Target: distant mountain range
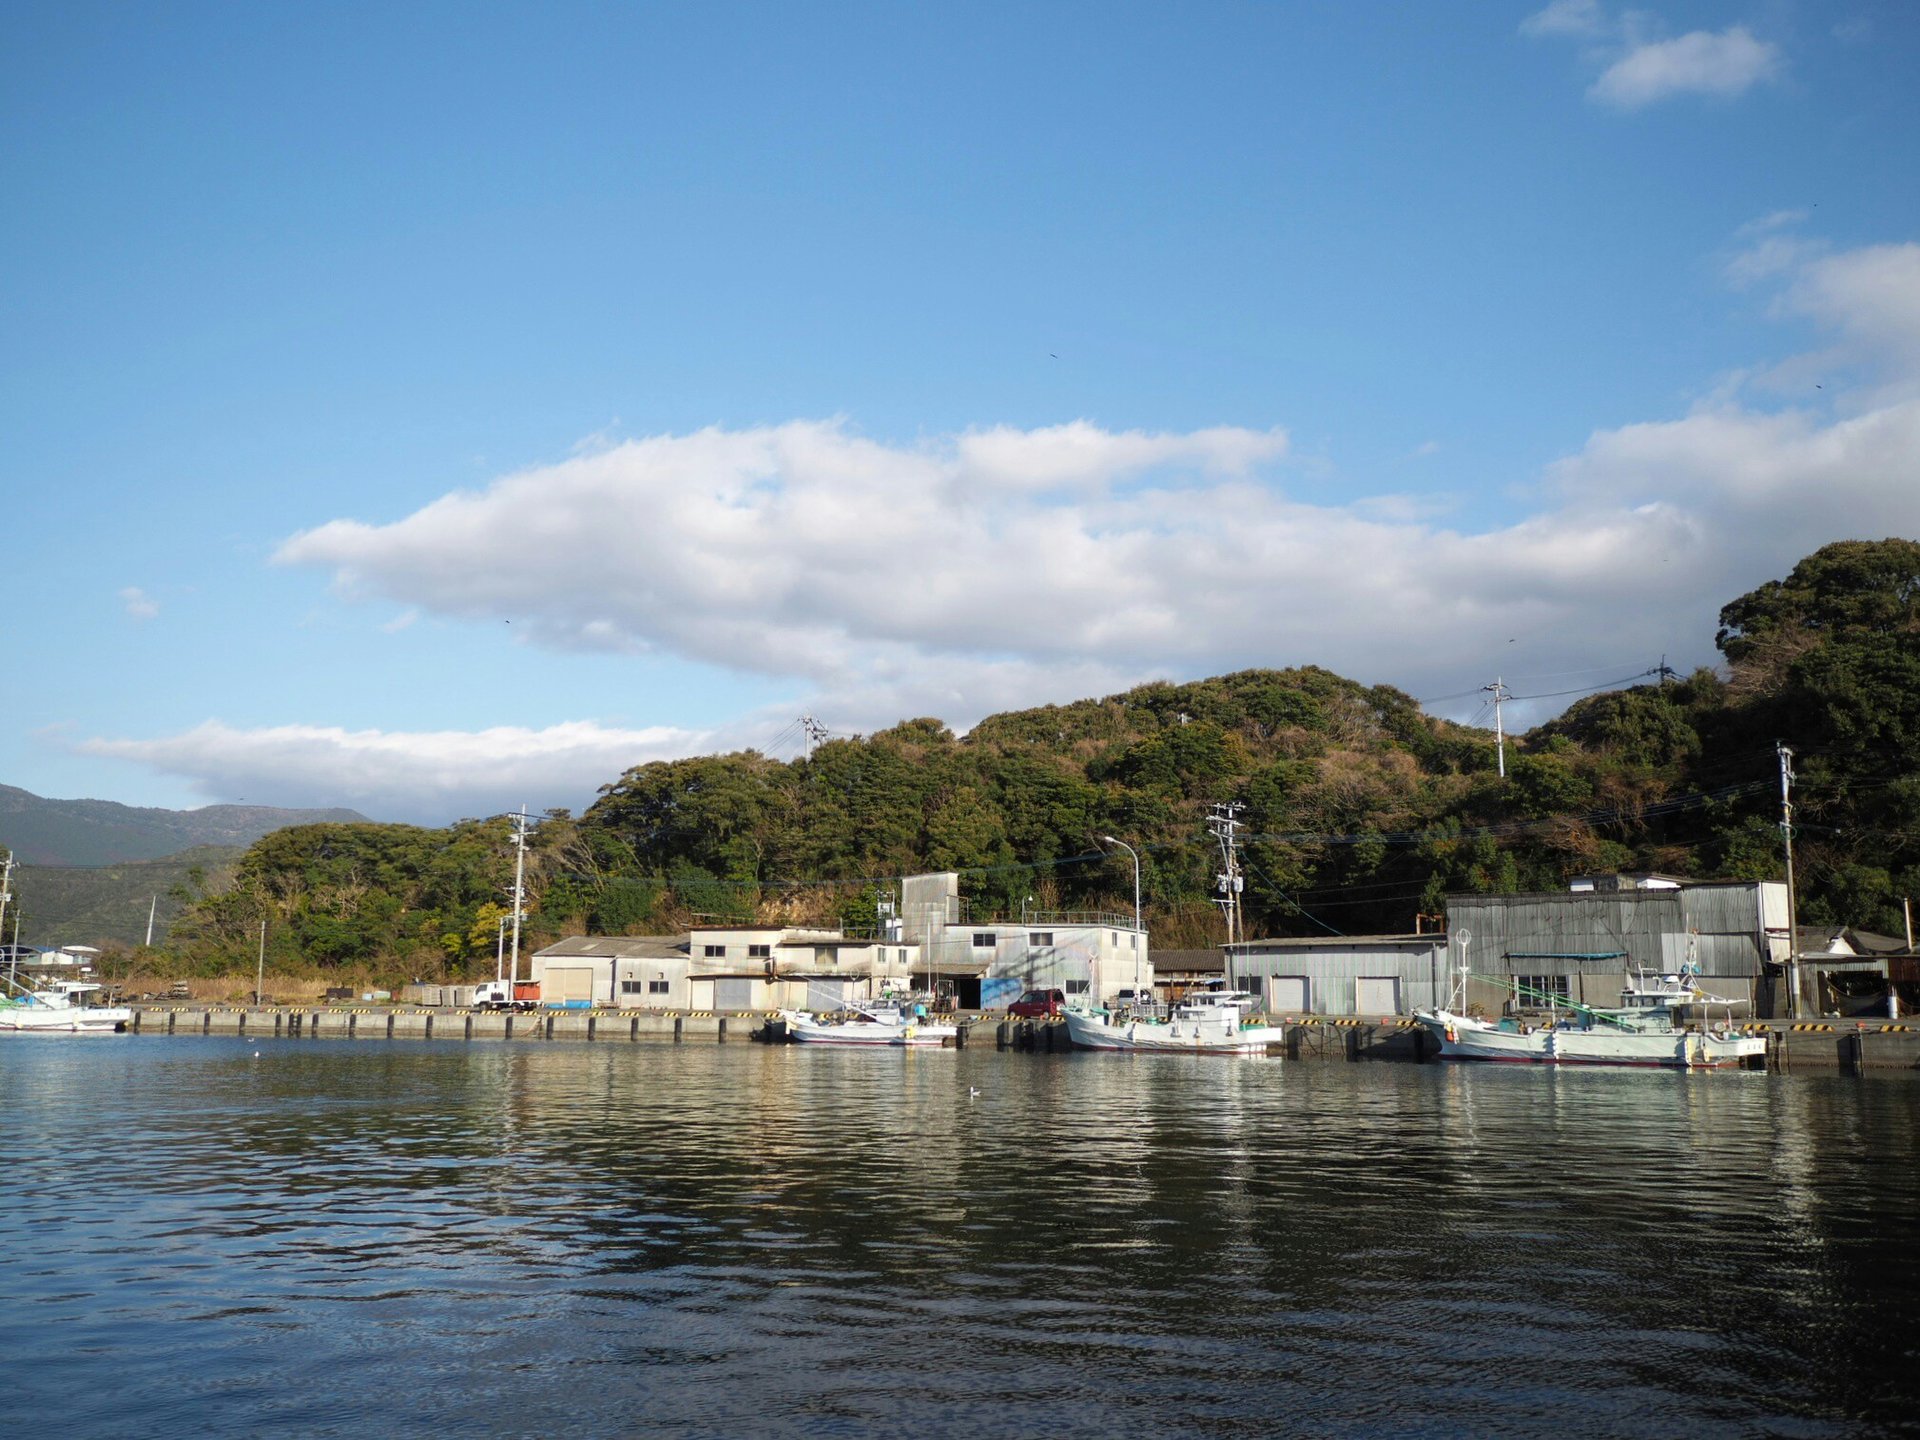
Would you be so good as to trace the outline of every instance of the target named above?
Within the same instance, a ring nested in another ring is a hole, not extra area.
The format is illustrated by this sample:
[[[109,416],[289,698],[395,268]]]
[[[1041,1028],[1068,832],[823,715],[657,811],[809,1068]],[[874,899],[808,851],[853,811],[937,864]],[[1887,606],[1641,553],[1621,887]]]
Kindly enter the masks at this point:
[[[32,944],[141,943],[152,916],[156,941],[184,903],[179,889],[221,888],[247,847],[266,834],[288,826],[320,822],[367,823],[366,817],[347,809],[301,810],[260,806],[216,805],[188,811],[133,807],[109,801],[47,799],[15,787],[0,785],[0,850],[11,848],[16,861],[6,939],[12,940],[17,920],[22,941]]]
[[[349,808],[304,810],[225,804],[184,811],[128,806],[111,801],[47,799],[13,786],[0,785],[0,848],[12,848],[17,862],[25,865],[97,867],[157,859],[201,846],[246,847],[268,833],[288,826],[315,823],[367,823],[367,818]]]

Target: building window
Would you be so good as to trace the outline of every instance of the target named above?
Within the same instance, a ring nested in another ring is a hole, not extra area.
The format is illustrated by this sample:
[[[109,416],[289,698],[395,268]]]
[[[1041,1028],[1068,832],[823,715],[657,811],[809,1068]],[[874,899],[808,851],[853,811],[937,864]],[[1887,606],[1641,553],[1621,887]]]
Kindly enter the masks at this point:
[[[1086,979],[1069,979],[1064,982],[1063,988],[1068,995],[1082,995],[1088,993],[1090,982]]]
[[[1051,948],[1055,942],[1053,932],[1030,932],[1028,939],[1028,946],[1038,948]]]
[[[656,979],[647,982],[647,993],[654,995],[666,995],[670,993],[670,982],[664,979]]]
[[[996,938],[994,934],[989,932],[975,932],[972,937],[972,947],[978,949],[996,949]]]
[[[630,995],[643,993],[644,987],[644,982],[634,979],[623,979],[620,983],[621,993]]]
[[[726,950],[725,945],[708,944],[703,947],[703,955],[708,958],[725,958]]]
[[[749,944],[748,949],[748,957],[762,959],[769,958],[771,954],[771,944]]]
[[[1522,1006],[1547,1004],[1549,997],[1564,1003],[1570,997],[1569,976],[1563,975],[1518,975],[1514,977],[1518,990],[1517,999]]]

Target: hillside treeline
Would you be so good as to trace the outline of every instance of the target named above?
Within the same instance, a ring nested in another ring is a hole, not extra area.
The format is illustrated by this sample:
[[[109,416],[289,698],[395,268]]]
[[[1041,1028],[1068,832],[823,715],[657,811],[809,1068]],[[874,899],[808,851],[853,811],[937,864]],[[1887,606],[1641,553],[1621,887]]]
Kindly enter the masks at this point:
[[[1217,944],[1224,930],[1212,900],[1218,857],[1205,818],[1217,802],[1240,803],[1248,934],[1406,932],[1451,893],[1557,888],[1573,873],[1630,868],[1717,879],[1780,876],[1778,739],[1796,749],[1801,917],[1900,933],[1900,898],[1920,886],[1920,543],[1892,540],[1831,544],[1721,611],[1722,668],[1587,698],[1509,745],[1506,778],[1499,777],[1490,733],[1434,719],[1393,687],[1365,687],[1322,669],[1259,670],[989,717],[961,738],[935,719],[915,719],[862,739],[830,739],[792,762],[749,752],[640,765],[612,781],[583,815],[547,814],[530,841],[528,942],[537,946],[563,934],[667,932],[704,919],[872,923],[875,903],[906,873],[955,869],[973,912],[1132,907],[1132,863],[1096,840],[1114,834],[1140,851],[1148,917],[1157,946]],[[184,967],[211,970],[250,959],[264,917],[272,960],[447,976],[491,969],[514,873],[508,825],[497,818],[432,830],[398,825],[309,825],[278,831],[255,844],[219,891],[193,894],[168,943]]]

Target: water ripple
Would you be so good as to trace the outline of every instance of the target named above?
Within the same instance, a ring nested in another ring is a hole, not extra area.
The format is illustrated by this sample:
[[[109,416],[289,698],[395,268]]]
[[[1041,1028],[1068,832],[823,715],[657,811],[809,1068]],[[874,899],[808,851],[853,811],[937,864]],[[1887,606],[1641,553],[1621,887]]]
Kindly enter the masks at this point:
[[[1904,1225],[1920,1198],[1916,1085],[1835,1077],[1546,1075],[1387,1065],[1208,1064],[969,1052],[911,1055],[749,1048],[132,1038],[106,1045],[0,1044],[8,1164],[0,1175],[0,1235],[10,1260],[0,1318],[15,1413],[70,1435],[431,1434],[898,1434],[1489,1434],[1859,1435],[1900,1433],[1915,1416],[1920,1250]]]

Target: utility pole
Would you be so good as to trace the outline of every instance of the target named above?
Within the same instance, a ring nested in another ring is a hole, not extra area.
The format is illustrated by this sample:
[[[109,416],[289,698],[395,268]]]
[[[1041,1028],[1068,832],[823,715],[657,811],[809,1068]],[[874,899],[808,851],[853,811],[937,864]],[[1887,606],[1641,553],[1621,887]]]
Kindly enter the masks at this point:
[[[256,982],[255,1003],[258,1008],[262,1003],[264,972],[264,965],[267,931],[267,921],[264,917],[260,923],[259,946]]]
[[[809,754],[821,743],[830,738],[830,733],[824,725],[811,715],[802,715],[797,722],[803,730]]]
[[[1799,1019],[1801,1011],[1799,976],[1797,964],[1797,917],[1793,849],[1793,813],[1791,786],[1796,777],[1792,768],[1793,751],[1782,742],[1775,742],[1780,767],[1781,809],[1780,827],[1782,832],[1786,872],[1788,941],[1787,970],[1790,1019]]]
[[[150,898],[150,911],[146,929],[145,948],[151,948],[153,939],[153,932],[157,907],[157,893]]]
[[[1503,718],[1502,707],[1504,702],[1512,698],[1511,694],[1504,685],[1501,677],[1496,677],[1496,681],[1480,688],[1492,695],[1496,725],[1496,738],[1499,776],[1505,779]]]
[[[1227,983],[1230,990],[1234,985],[1234,976],[1231,969],[1232,947],[1239,938],[1240,897],[1244,887],[1237,860],[1239,813],[1244,807],[1239,801],[1213,805],[1208,822],[1209,831],[1219,843],[1223,864],[1222,871],[1215,877],[1219,898],[1214,902],[1222,908],[1226,920],[1228,955]]]
[[[511,982],[518,984],[518,964],[520,956],[525,887],[524,882],[526,843],[529,827],[528,816],[524,805],[513,817],[514,827],[513,837],[516,847],[516,865],[513,895],[512,930],[512,965]]]

